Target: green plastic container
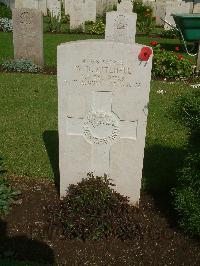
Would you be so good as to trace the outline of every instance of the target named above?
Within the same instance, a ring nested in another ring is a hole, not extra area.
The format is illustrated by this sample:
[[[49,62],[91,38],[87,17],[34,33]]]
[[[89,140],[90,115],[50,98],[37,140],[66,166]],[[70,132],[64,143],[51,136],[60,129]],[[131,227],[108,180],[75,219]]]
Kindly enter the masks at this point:
[[[173,17],[175,22],[178,29],[180,29],[183,35],[185,40],[191,42],[195,42],[200,41],[200,14],[172,14]]]

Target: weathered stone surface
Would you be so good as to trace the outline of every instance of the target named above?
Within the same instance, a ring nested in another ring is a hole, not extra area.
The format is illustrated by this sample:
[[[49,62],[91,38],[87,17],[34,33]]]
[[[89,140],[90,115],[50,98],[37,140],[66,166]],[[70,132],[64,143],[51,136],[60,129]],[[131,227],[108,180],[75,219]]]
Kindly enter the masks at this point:
[[[41,10],[45,16],[47,13],[47,0],[15,0],[15,8],[25,8]]]
[[[57,18],[59,21],[61,18],[61,2],[57,0],[47,0],[47,7],[49,10],[52,16]]]
[[[116,185],[115,189],[123,195],[130,197],[131,203],[136,205],[139,201],[141,184],[146,128],[151,74],[152,57],[147,62],[139,61],[138,56],[143,46],[112,42],[101,40],[89,40],[62,44],[58,48],[58,93],[59,101],[58,108],[59,130],[59,155],[60,177],[60,196],[65,196],[67,187],[80,181],[90,172],[98,176],[106,174],[111,178]]]
[[[200,0],[194,0],[194,6],[193,13],[200,13]]]
[[[96,1],[92,0],[74,0],[70,5],[70,29],[72,29],[80,27],[84,28],[84,25],[85,21],[91,21],[95,22],[96,20]]]
[[[186,13],[191,13],[191,3],[179,2],[178,1],[176,2],[168,1],[166,4],[166,8],[165,21],[166,21],[172,25],[174,26],[176,25],[174,21],[173,16],[170,14],[177,13],[175,14]],[[169,25],[165,23],[164,25],[164,29],[167,30],[173,29],[169,26]]]
[[[15,59],[20,59],[20,58],[32,60],[31,61],[38,65],[43,65],[43,25],[42,12],[34,9],[13,9],[12,15],[13,23],[13,37],[14,51],[14,55]]]
[[[113,10],[113,6],[117,6],[118,0],[96,0],[96,2],[97,14],[101,15],[103,14],[105,10],[110,10],[108,11]]]
[[[117,7],[117,11],[123,12],[126,13],[132,13],[133,9],[133,4],[131,0],[122,0],[120,4],[118,2]]]
[[[71,4],[73,0],[65,0],[65,13],[66,15],[70,15],[71,5]]]
[[[120,42],[127,43],[131,43],[131,44],[135,42],[136,26],[137,14],[133,13],[132,14],[121,12],[115,11],[111,11],[113,12],[108,12],[106,15],[106,24],[105,39],[107,40]]]

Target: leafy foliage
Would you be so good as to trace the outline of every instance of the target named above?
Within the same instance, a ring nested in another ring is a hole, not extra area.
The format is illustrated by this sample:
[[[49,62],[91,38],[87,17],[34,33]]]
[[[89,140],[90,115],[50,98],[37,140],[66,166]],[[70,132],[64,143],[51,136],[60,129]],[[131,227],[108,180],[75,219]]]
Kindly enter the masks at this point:
[[[155,77],[170,78],[168,79],[175,78],[186,78],[192,76],[194,72],[194,68],[192,64],[188,59],[183,57],[181,54],[177,54],[176,52],[167,51],[161,48],[159,44],[154,47],[153,67],[152,71],[152,75]]]
[[[59,20],[59,17],[53,16],[49,10],[47,10],[47,21],[48,25],[47,30],[49,32],[54,32],[58,33],[62,31],[61,30],[62,20]]]
[[[174,207],[177,211],[179,215],[179,223],[182,228],[186,231],[191,233],[195,235],[200,235],[200,153],[198,152],[196,153],[190,153],[186,159],[184,168],[181,170],[179,178],[179,186],[173,190],[174,202]]]
[[[0,214],[6,214],[8,213],[10,209],[12,204],[15,203],[16,199],[16,198],[20,193],[20,192],[12,188],[11,187],[8,182],[6,178],[3,177],[5,170],[3,170],[3,158],[4,157],[0,156]]]
[[[11,9],[4,4],[2,3],[0,3],[0,18],[6,18],[11,19],[12,18],[12,14]]]
[[[186,231],[195,235],[200,235],[200,137],[200,91],[193,91],[179,98],[175,103],[176,116],[180,121],[191,129],[191,142],[189,148],[189,152],[186,158],[184,163],[184,167],[180,170],[179,175],[178,185],[173,191],[174,203],[174,207],[177,211],[179,216],[179,223],[182,228]]]
[[[8,18],[0,18],[0,31],[7,32],[11,32],[13,31],[12,20]]]
[[[193,130],[197,130],[200,131],[200,90],[196,90],[198,91],[192,91],[182,96],[181,96],[175,101],[173,113],[182,123],[189,127]]]
[[[136,209],[128,204],[128,198],[121,195],[109,187],[113,185],[106,176],[102,177],[95,177],[89,173],[88,177],[80,182],[76,185],[69,185],[67,196],[63,199],[61,207],[60,218],[64,229],[64,233],[67,237],[71,238],[90,239],[97,240],[113,236],[123,239],[128,238],[133,238],[138,231],[138,228],[134,216]]]
[[[2,63],[2,67],[5,71],[12,72],[23,72],[36,73],[40,71],[40,67],[34,64],[29,60],[23,59],[19,59],[17,60],[7,60]]]
[[[177,30],[173,29],[169,29],[171,30],[164,30],[160,33],[160,37],[165,38],[173,39],[181,37],[179,36],[180,34]]]
[[[133,12],[137,13],[137,27],[138,31],[143,33],[148,34],[155,28],[155,19],[156,18],[152,17],[152,9],[150,5],[146,4],[143,3],[138,1],[134,1],[133,6]]]
[[[105,34],[105,25],[101,19],[100,21],[99,21],[95,23],[91,22],[93,23],[89,23],[88,22],[87,27],[86,33],[93,34],[99,34],[97,35]]]

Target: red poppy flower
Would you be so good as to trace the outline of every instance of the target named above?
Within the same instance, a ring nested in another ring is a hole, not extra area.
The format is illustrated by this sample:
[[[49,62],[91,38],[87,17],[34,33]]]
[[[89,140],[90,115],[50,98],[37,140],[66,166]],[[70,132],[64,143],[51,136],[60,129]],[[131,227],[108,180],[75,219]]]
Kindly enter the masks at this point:
[[[159,44],[158,43],[157,41],[154,41],[150,42],[150,44],[151,46],[155,46]]]
[[[138,55],[139,60],[144,61],[148,61],[150,56],[151,56],[152,52],[152,50],[148,47],[143,47],[140,52],[139,57]]]
[[[180,47],[176,46],[178,47],[175,47],[175,50],[178,51],[180,50]]]
[[[184,59],[183,55],[179,54],[178,57],[179,61],[180,60]]]

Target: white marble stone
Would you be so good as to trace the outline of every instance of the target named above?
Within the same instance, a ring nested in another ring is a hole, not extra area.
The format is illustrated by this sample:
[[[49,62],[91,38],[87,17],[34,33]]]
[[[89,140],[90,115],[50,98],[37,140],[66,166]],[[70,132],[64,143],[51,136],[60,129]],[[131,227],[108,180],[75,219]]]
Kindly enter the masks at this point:
[[[47,0],[15,0],[15,8],[27,8],[41,10],[45,16],[47,13]]]
[[[84,15],[84,5],[83,0],[75,0],[71,3],[70,18],[70,29],[74,29],[80,27],[82,27],[84,29],[85,18]]]
[[[166,8],[165,21],[166,21],[171,24],[171,25],[176,26],[175,22],[173,18],[172,14],[189,13],[191,13],[192,9],[191,8],[191,3],[181,2],[175,2],[170,1],[166,2]],[[169,25],[165,23],[164,25],[164,29],[167,30],[173,29]]]
[[[57,18],[59,21],[61,18],[61,2],[57,0],[47,0],[47,7],[49,10],[52,16]]]
[[[106,25],[105,38],[106,40],[119,42],[126,43],[131,43],[131,44],[135,42],[136,28],[137,13],[130,13],[132,14],[116,11],[111,11],[113,12],[108,12],[106,15]]]
[[[41,66],[43,65],[43,23],[42,12],[38,10],[34,9],[12,9],[13,31],[14,56],[15,59],[26,59],[30,60],[34,63]]]
[[[133,4],[131,0],[122,0],[120,4],[118,2],[117,7],[117,11],[123,12],[126,13],[132,13],[133,11]]]
[[[96,0],[96,2],[97,14],[102,15],[105,11],[109,11],[113,10],[113,8],[112,10],[113,6],[117,6],[118,0]]]
[[[65,13],[66,15],[70,15],[71,5],[71,4],[73,0],[65,0],[64,4],[65,2]]]
[[[193,13],[200,13],[200,0],[194,0],[194,6]]]
[[[71,3],[70,8],[70,29],[72,29],[80,27],[84,28],[85,25],[84,25],[86,21],[91,21],[96,22],[96,1],[92,0],[75,0]]]
[[[75,184],[87,176],[87,173],[92,172],[98,176],[108,175],[116,185],[115,189],[120,193],[129,197],[132,204],[136,205],[139,203],[141,183],[146,129],[151,75],[152,59],[152,55],[147,62],[141,61],[137,58],[143,46],[138,44],[128,44],[113,42],[102,40],[86,40],[88,41],[69,42],[58,46],[57,59],[58,65],[58,99],[59,145],[60,189],[60,196],[64,197],[69,184]]]

